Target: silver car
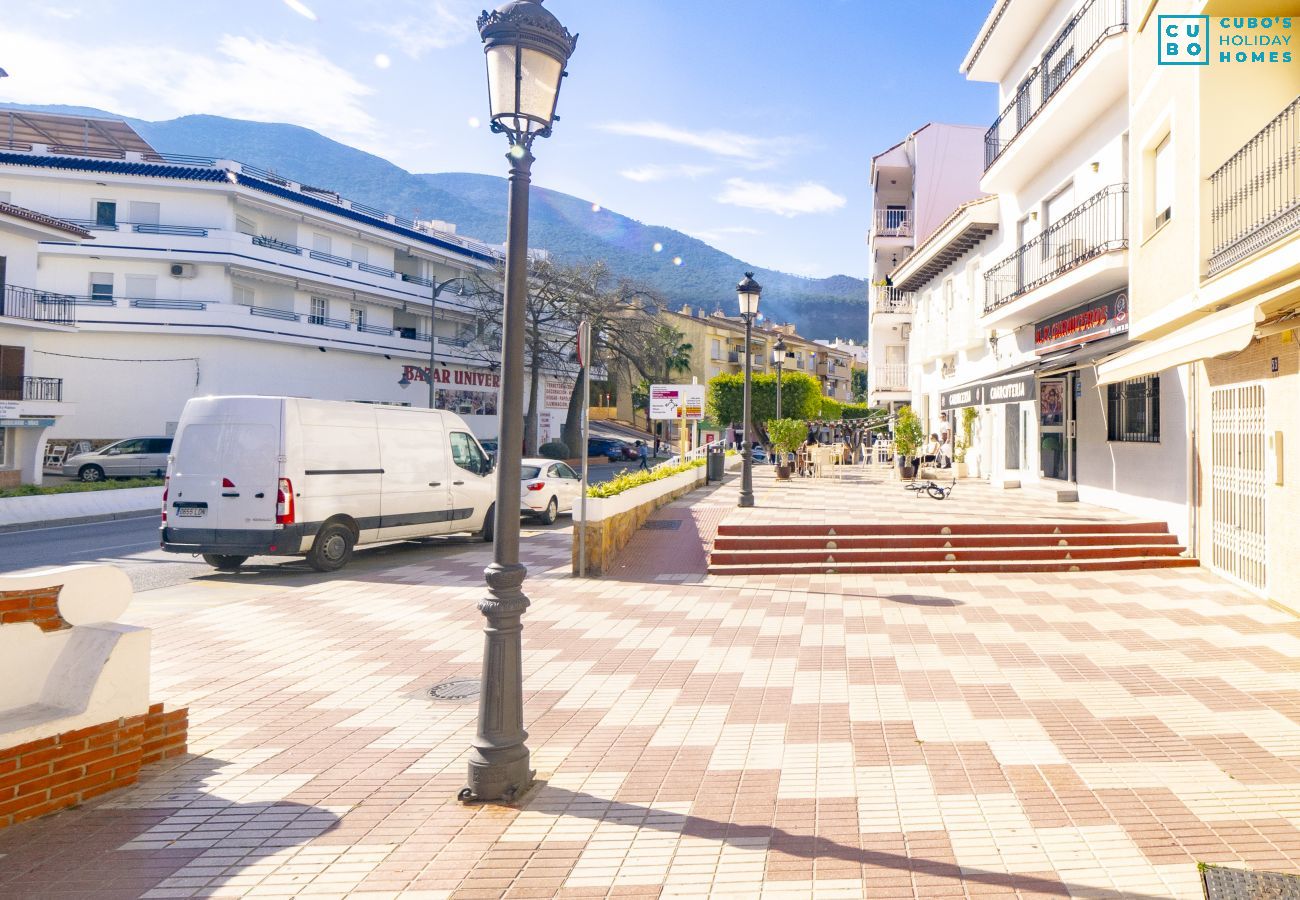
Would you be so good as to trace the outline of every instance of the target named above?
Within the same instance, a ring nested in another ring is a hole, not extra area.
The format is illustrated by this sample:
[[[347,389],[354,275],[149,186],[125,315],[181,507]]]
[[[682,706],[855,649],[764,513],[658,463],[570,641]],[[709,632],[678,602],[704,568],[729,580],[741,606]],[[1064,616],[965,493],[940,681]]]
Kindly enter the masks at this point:
[[[162,477],[166,471],[173,438],[161,436],[131,438],[119,441],[94,451],[78,454],[65,460],[61,471],[64,476],[77,478],[84,482],[96,482],[111,478]]]

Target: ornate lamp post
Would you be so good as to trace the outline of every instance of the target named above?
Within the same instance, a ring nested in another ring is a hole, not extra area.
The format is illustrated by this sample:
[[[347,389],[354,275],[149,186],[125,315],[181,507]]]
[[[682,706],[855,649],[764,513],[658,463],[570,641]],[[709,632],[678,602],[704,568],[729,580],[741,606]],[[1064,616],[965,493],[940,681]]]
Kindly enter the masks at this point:
[[[758,315],[762,287],[753,278],[754,272],[747,272],[744,279],[737,285],[737,290],[740,314],[745,323],[745,357],[743,398],[742,485],[738,503],[739,507],[746,508],[755,506],[752,482],[751,402],[752,362],[751,345],[753,321]]]
[[[520,515],[515,501],[519,489],[524,423],[523,411],[529,190],[533,141],[551,134],[561,82],[577,39],[537,0],[511,0],[492,13],[484,12],[477,22],[486,53],[492,131],[508,136],[510,169],[502,349],[500,432],[497,461],[494,561],[484,572],[489,596],[478,604],[486,620],[478,725],[468,765],[468,783],[459,798],[479,801],[513,800],[529,788],[533,776],[523,723],[522,697],[521,618],[530,603],[522,589],[527,569],[519,563]]]
[[[776,372],[776,419],[782,419],[782,368],[785,362],[787,349],[783,337],[779,336],[773,347],[773,362]]]

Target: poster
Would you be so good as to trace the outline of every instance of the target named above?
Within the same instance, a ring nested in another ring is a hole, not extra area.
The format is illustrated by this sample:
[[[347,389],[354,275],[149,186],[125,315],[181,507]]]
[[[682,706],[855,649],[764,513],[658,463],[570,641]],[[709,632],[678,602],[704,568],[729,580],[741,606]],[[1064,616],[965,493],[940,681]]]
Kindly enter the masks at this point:
[[[1064,421],[1064,383],[1059,380],[1044,380],[1039,383],[1040,401],[1040,426],[1061,426]]]
[[[652,385],[650,390],[649,415],[652,420],[677,420],[698,421],[704,417],[705,385]]]

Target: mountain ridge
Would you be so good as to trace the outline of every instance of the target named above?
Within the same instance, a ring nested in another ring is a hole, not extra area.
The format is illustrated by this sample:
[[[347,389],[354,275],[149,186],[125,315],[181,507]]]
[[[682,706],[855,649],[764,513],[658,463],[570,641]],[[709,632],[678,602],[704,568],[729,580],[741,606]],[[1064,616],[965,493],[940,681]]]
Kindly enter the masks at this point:
[[[674,306],[729,309],[735,300],[730,288],[744,271],[754,271],[763,288],[766,319],[793,322],[801,335],[812,338],[865,338],[867,283],[844,274],[816,280],[745,262],[701,240],[666,226],[651,225],[568,194],[534,185],[530,205],[530,245],[547,250],[555,260],[566,263],[606,260],[614,274],[646,283]],[[123,119],[160,151],[231,159],[277,172],[298,181],[330,188],[350,199],[403,215],[456,223],[458,233],[492,243],[504,242],[507,181],[499,176],[462,172],[414,174],[375,154],[359,150],[301,126],[195,114],[154,122],[87,107],[0,104],[1,108]]]

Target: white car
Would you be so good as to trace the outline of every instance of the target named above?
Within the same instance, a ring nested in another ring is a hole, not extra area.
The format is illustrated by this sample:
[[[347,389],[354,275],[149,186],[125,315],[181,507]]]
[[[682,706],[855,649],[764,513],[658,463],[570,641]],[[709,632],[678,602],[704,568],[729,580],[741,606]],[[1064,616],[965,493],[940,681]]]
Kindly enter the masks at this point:
[[[521,466],[521,513],[535,517],[542,524],[549,525],[553,523],[560,512],[572,512],[580,497],[581,485],[580,476],[564,462],[540,458],[522,459]]]

